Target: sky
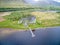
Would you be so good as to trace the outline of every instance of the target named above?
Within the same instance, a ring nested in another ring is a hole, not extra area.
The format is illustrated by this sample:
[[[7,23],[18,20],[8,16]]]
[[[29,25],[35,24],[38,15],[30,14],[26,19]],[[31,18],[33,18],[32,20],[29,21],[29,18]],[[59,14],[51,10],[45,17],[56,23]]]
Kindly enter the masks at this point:
[[[47,0],[24,0],[30,2],[30,3],[34,2],[35,3],[41,1],[49,1]],[[60,2],[60,0],[50,0],[53,1]],[[1,1],[13,1],[11,0],[0,0]],[[17,1],[21,1],[19,0],[14,0]]]
[[[60,0],[55,0],[53,1],[60,2]]]
[[[35,3],[34,4],[39,2],[42,1],[55,1],[60,3],[60,0],[24,0],[25,1],[28,3],[33,3],[31,4]],[[22,0],[0,0],[0,1],[11,2],[15,1],[17,2],[20,1],[18,2],[24,1]]]
[[[26,2],[31,3],[38,3],[40,1],[50,1],[48,0],[25,0]],[[60,2],[60,0],[49,0],[52,1]]]
[[[49,1],[47,0],[26,0],[29,1],[33,1],[31,2],[35,1],[33,2],[44,1]],[[60,2],[60,0],[51,0],[53,1]]]
[[[34,2],[34,4],[39,2],[40,1],[48,1],[46,0],[24,0],[28,3],[29,3],[33,4]]]
[[[44,1],[42,0],[33,0],[37,2],[40,1]],[[60,0],[51,0],[53,1],[60,2]]]

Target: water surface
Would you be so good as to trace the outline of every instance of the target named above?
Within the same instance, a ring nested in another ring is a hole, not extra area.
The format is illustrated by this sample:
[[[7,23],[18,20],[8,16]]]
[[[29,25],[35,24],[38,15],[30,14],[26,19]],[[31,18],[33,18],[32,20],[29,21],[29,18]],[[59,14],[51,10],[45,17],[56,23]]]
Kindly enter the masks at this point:
[[[34,34],[37,36],[33,38],[32,39],[30,31],[18,31],[13,33],[9,35],[4,37],[5,38],[1,38],[0,43],[0,45],[60,45],[60,27],[54,27],[50,28],[44,28],[36,29],[34,32]]]

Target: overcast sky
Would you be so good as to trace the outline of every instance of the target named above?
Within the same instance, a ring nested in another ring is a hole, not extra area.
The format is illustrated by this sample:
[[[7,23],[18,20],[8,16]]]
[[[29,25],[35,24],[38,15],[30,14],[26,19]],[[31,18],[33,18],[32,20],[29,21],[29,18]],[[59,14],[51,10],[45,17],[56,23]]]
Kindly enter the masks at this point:
[[[60,0],[26,0],[27,2],[34,3],[41,1],[53,1],[60,2]]]
[[[60,2],[60,0],[53,0],[59,2]]]
[[[30,0],[30,1],[46,1],[46,0]],[[0,1],[12,1],[12,0],[0,0]],[[60,2],[60,0],[54,0],[54,1]],[[20,0],[18,0],[19,2]],[[14,1],[17,1],[17,0]],[[29,1],[29,0],[28,1]],[[52,0],[53,1],[53,0]]]

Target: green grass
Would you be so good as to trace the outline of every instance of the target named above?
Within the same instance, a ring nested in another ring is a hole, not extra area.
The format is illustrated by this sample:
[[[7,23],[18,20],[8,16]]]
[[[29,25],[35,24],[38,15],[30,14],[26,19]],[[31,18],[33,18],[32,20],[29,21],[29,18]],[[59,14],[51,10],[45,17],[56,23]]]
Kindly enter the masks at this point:
[[[21,24],[18,24],[18,21],[13,21],[7,20],[3,22],[0,22],[0,28],[8,28],[19,29],[29,29],[23,26],[25,25]],[[29,24],[29,27],[33,28],[31,29],[37,28],[43,26],[38,24],[38,23],[34,24]]]
[[[25,27],[21,24],[19,25],[17,21],[11,21],[7,20],[3,22],[0,22],[0,28],[8,28],[19,29],[25,29]]]
[[[9,2],[5,1],[2,0],[0,6],[0,12],[5,12],[12,11],[13,13],[7,16],[4,16],[4,17],[6,20],[2,22],[0,22],[0,28],[7,28],[20,29],[28,29],[22,25],[24,24],[18,24],[18,20],[23,17],[27,17],[25,16],[31,15],[31,13],[32,12],[38,10],[42,11],[40,10],[47,10],[45,11],[50,10],[56,10],[60,11],[60,6],[51,6],[53,5],[38,7],[40,6],[36,7],[32,6],[27,4],[25,4],[21,2],[18,3],[17,1],[17,3],[13,1],[12,3],[7,3]],[[60,16],[60,12],[54,13],[55,14],[50,13],[46,13],[42,12],[43,13],[33,13],[32,15],[34,15],[37,17],[37,20],[36,24],[29,24],[29,28],[30,27],[33,29],[43,27],[49,27],[56,26],[60,26]],[[50,16],[53,15],[54,18],[56,15],[59,15],[56,19],[54,19]],[[48,15],[50,15],[48,16],[52,18],[47,20],[46,19]],[[38,18],[37,16],[40,16],[41,18]],[[42,19],[44,17],[45,17],[44,20]],[[14,2],[14,3],[13,4],[13,2]],[[47,15],[47,16],[46,16],[46,15]]]
[[[0,22],[0,28],[7,28],[20,29],[29,29],[25,27],[24,26],[23,24],[18,24],[18,20],[22,17],[25,17],[32,14],[31,13],[30,11],[25,11],[19,12],[21,11],[16,11],[12,13],[9,15],[3,17],[6,19],[6,20],[2,22]],[[43,27],[47,27],[60,26],[60,17],[60,13],[55,13],[54,15],[57,15],[58,14],[59,16],[55,19],[42,20],[38,20],[40,19],[35,15],[37,17],[37,21],[36,24],[29,24],[29,28],[30,27],[33,29]],[[41,17],[40,13],[39,15],[42,19],[44,17]],[[48,13],[43,14],[46,15],[48,15]],[[51,14],[50,12],[49,15]],[[44,13],[44,12],[43,11],[43,13]],[[33,14],[34,14],[34,13],[33,12]],[[37,15],[38,15],[38,14],[37,13]]]
[[[24,12],[16,11],[18,12],[13,12],[11,15],[5,16],[4,17],[6,20],[2,22],[0,22],[0,28],[7,28],[20,29],[29,29],[23,26],[25,25],[21,24],[18,24],[18,20],[23,17],[29,16],[31,12],[25,11],[27,12],[23,11]],[[35,24],[29,24],[29,27],[33,28],[32,29],[40,27],[41,25],[40,26],[38,22]]]

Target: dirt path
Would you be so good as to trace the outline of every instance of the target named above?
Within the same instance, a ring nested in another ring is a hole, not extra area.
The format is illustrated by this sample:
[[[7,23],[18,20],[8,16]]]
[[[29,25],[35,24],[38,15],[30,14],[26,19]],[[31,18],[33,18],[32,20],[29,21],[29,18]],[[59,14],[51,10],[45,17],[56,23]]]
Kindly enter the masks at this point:
[[[5,19],[4,20],[3,16],[9,15],[13,12],[0,12],[0,22],[4,21]]]

